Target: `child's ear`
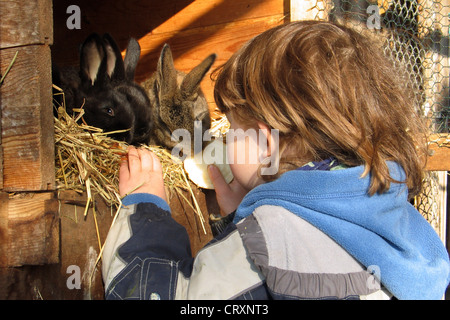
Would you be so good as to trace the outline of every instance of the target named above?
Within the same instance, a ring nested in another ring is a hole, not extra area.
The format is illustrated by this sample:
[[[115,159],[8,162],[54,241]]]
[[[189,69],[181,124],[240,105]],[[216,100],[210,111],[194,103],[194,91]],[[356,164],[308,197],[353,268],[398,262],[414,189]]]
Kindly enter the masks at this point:
[[[271,129],[267,124],[261,122],[257,122],[258,128],[259,128],[258,139],[259,147],[262,152],[260,156],[261,162],[263,165],[260,169],[260,175],[273,175],[277,174],[279,167],[280,156],[279,151],[279,131],[275,129]]]
[[[259,145],[261,146],[265,146],[265,154],[261,155],[264,157],[271,157],[271,156],[275,151],[278,147],[277,145],[278,143],[272,134],[272,131],[270,127],[266,124],[262,122],[257,121],[258,129],[259,127],[258,139],[263,139],[266,141],[259,141]]]

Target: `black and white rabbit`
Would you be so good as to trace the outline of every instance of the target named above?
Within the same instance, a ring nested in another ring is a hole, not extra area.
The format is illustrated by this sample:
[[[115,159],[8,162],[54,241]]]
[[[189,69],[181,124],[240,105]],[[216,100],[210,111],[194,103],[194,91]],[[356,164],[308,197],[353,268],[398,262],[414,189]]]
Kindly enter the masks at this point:
[[[168,44],[164,44],[158,62],[156,72],[149,78],[141,83],[149,96],[152,109],[153,128],[150,143],[162,146],[171,149],[178,145],[183,144],[182,148],[186,151],[190,146],[191,152],[194,151],[194,122],[201,123],[201,134],[200,139],[203,139],[203,135],[211,126],[211,122],[209,108],[205,97],[200,87],[200,83],[216,59],[216,54],[211,54],[187,74],[175,69],[171,50]],[[190,135],[190,141],[178,141],[172,138],[172,133],[178,129],[185,129]]]
[[[124,60],[116,43],[109,34],[99,35],[93,32],[84,42],[81,47],[79,69],[69,68],[59,70],[55,68],[53,74],[55,84],[63,89],[65,94],[67,113],[71,113],[73,108],[83,108],[85,112],[83,118],[88,125],[100,128],[107,132],[111,132],[129,129],[125,132],[110,134],[113,139],[125,141],[130,144],[137,145],[149,142],[152,126],[150,102],[145,90],[134,81],[135,70],[140,56],[140,46],[135,39],[130,39]]]

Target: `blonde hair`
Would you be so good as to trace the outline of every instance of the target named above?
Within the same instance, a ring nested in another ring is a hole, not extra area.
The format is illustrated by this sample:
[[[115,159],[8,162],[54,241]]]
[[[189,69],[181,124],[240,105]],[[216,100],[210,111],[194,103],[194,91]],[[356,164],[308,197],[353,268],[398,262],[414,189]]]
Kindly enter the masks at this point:
[[[397,182],[390,176],[386,161],[397,161],[405,171],[407,185],[411,196],[417,194],[421,190],[425,147],[423,122],[412,105],[412,93],[406,90],[392,64],[370,40],[351,29],[328,22],[310,21],[301,21],[286,24],[270,29],[250,40],[223,65],[214,72],[215,82],[214,93],[216,104],[223,113],[230,112],[237,121],[248,126],[255,126],[256,121],[263,122],[271,128],[279,130],[280,168],[278,175],[308,162],[334,157],[341,163],[348,166],[365,165],[363,176],[371,174],[370,194],[381,193],[389,189],[391,182]]]

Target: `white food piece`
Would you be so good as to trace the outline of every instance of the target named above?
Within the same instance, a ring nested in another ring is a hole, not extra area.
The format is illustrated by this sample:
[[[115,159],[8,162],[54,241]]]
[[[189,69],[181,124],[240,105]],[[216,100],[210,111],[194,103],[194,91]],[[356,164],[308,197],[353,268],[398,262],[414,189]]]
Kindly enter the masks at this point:
[[[230,167],[227,161],[226,152],[226,146],[220,139],[215,139],[207,145],[203,151],[195,155],[184,160],[184,167],[189,177],[198,187],[206,189],[214,189],[213,183],[209,177],[208,170],[207,171],[208,165],[213,164],[220,170],[227,183],[231,182],[233,178],[233,175]]]

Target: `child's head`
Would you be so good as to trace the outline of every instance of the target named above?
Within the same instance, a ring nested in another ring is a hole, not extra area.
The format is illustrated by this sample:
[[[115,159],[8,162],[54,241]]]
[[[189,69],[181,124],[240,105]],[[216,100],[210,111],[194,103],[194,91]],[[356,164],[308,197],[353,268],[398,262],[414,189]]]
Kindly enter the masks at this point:
[[[301,21],[282,25],[269,30],[250,40],[229,59],[218,71],[215,87],[215,99],[219,109],[247,128],[257,128],[257,122],[264,123],[270,128],[279,130],[280,174],[309,162],[334,157],[347,166],[365,165],[365,175],[371,174],[371,194],[388,190],[391,181],[385,160],[397,161],[404,169],[407,175],[407,184],[412,195],[420,191],[423,165],[419,135],[422,131],[422,122],[414,110],[412,97],[390,62],[369,39],[350,29],[327,22]]]

